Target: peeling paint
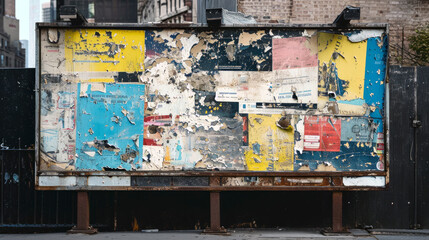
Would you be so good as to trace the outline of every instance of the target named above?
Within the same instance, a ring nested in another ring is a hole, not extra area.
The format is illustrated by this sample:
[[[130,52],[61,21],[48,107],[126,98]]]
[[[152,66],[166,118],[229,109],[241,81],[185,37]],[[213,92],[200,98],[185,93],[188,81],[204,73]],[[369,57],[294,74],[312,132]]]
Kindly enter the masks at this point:
[[[380,187],[384,187],[385,185],[385,177],[381,176],[371,177],[373,176],[366,176],[364,177],[345,177],[343,178],[343,182],[344,186],[353,186]]]
[[[253,151],[256,149],[249,150],[245,152],[247,169],[253,171],[279,171],[292,170],[293,166],[294,152],[293,148],[294,138],[294,131],[284,131],[276,126],[276,120],[282,116],[278,115],[269,116],[249,114],[249,145],[259,144],[260,147],[257,152]]]
[[[319,184],[323,182],[323,178],[288,178],[287,181],[293,183],[309,184],[312,183]]]
[[[384,170],[384,111],[387,38],[382,30],[366,30],[338,32],[304,29],[187,29],[126,30],[116,29],[53,29],[41,30],[41,133],[41,170],[106,170],[138,171],[143,170],[165,171],[198,170],[297,171],[351,171]],[[265,178],[224,178],[226,186],[261,186],[268,183]],[[312,180],[290,178],[287,184],[325,184],[324,179]],[[99,179],[97,187],[116,183]],[[52,179],[56,184],[73,185],[73,181],[65,183]]]
[[[357,33],[353,33],[347,36],[350,42],[360,42],[366,40],[370,38],[383,37],[381,36],[385,33],[384,30],[374,29],[363,29],[365,30],[361,30]]]

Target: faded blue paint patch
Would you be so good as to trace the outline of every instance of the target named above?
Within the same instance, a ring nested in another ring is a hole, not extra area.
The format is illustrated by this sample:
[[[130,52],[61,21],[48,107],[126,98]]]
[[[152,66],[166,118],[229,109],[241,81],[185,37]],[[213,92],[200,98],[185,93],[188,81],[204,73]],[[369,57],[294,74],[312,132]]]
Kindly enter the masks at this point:
[[[19,175],[15,173],[13,173],[12,178],[14,183],[19,183]]]
[[[144,97],[145,86],[141,84],[111,84],[105,83],[105,91],[92,91],[89,83],[86,93],[88,97],[78,97],[77,104],[76,145],[76,170],[102,170],[106,168],[116,169],[121,168],[128,170],[141,168],[142,163],[143,143],[144,103]],[[82,84],[78,83],[78,92],[81,91]]]
[[[371,142],[375,143],[377,138],[377,134],[378,132],[383,132],[382,125],[380,131],[380,126],[383,122],[379,119],[364,118],[354,117],[346,118],[341,121],[341,141],[350,142]]]
[[[370,38],[367,40],[367,44],[366,67],[365,71],[364,92],[364,98],[366,103],[370,106],[376,107],[375,111],[370,113],[370,117],[378,118],[382,118],[384,116],[384,112],[385,78],[386,65],[387,49],[388,42],[387,37],[382,38],[376,37],[378,38]],[[381,47],[377,45],[382,43]]]
[[[254,154],[260,155],[261,154],[260,149],[260,145],[259,143],[255,143],[253,144],[252,145],[252,149]]]
[[[45,90],[41,91],[41,115],[43,116],[47,116],[50,111],[55,108],[54,102],[52,99],[52,93],[50,90],[44,89]]]
[[[340,152],[303,151],[302,155],[299,153],[295,154],[294,169],[296,171],[303,166],[309,166],[310,171],[315,171],[320,164],[326,165],[331,165],[338,171],[362,171],[377,170],[377,164],[379,160],[379,156],[374,151],[376,144],[366,145],[360,142],[349,142],[341,141]]]
[[[177,167],[181,167],[184,169],[191,169],[195,167],[195,163],[192,158],[192,155],[187,151],[191,151],[191,149],[184,147],[179,139],[172,139],[168,141],[167,145],[171,151],[170,153],[171,161],[170,165]]]
[[[4,184],[7,184],[10,178],[10,176],[8,172],[5,172],[4,175]]]
[[[340,103],[352,105],[362,106],[365,102],[365,100],[360,98],[356,99],[350,100],[339,100],[336,102]],[[334,98],[333,100],[335,100]]]
[[[179,161],[183,160],[182,159],[182,147],[180,143],[180,140],[179,140],[177,145],[176,148],[177,154],[177,158],[175,158]]]
[[[67,92],[61,91],[59,92],[58,93],[59,97],[58,102],[58,108],[64,109],[73,107],[74,105],[75,93],[73,92]]]
[[[58,148],[58,130],[56,129],[44,129],[42,130],[41,131],[41,151],[45,152],[46,153],[54,153]]]

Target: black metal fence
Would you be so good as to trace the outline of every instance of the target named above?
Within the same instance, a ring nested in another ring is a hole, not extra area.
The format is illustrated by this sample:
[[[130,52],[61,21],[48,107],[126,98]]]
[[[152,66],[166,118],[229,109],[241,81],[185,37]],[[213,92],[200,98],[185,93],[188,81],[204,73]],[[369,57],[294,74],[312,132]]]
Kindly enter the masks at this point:
[[[343,200],[344,225],[350,227],[402,228],[417,227],[429,228],[429,188],[425,187],[429,184],[429,113],[428,109],[429,103],[429,67],[410,67],[390,66],[390,159],[390,186],[388,190],[379,192],[345,192]],[[0,129],[0,165],[1,169],[0,198],[0,231],[65,231],[76,223],[76,192],[58,191],[34,191],[34,112],[34,83],[35,69],[1,69],[0,74],[0,102],[1,106]],[[91,216],[91,223],[102,230],[133,230],[147,228],[170,229],[202,229],[209,225],[209,194],[205,192],[119,192],[90,192]],[[221,197],[221,223],[226,227],[327,227],[331,225],[331,192],[222,192]]]

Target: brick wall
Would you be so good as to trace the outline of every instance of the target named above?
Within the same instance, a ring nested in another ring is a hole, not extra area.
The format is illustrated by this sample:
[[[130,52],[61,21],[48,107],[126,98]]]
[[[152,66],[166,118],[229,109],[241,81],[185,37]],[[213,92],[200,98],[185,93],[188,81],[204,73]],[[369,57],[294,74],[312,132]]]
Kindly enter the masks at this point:
[[[415,31],[416,27],[429,23],[429,0],[341,0],[322,0],[318,1],[302,0],[238,0],[238,11],[251,15],[255,17],[256,21],[263,23],[273,22],[286,23],[332,23],[338,14],[348,5],[361,7],[361,20],[351,22],[370,23],[389,23],[390,60],[390,64],[401,64],[408,65],[413,63],[409,60],[408,51],[409,38]]]

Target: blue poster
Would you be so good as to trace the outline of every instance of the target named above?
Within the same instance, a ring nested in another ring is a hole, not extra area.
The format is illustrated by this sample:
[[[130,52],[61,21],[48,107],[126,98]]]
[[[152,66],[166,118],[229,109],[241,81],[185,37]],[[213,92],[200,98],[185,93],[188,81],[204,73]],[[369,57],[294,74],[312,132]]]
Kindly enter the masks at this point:
[[[142,163],[144,111],[144,97],[145,85],[141,84],[93,83],[78,83],[76,135],[76,170],[98,170],[121,169],[129,170],[141,168]]]

